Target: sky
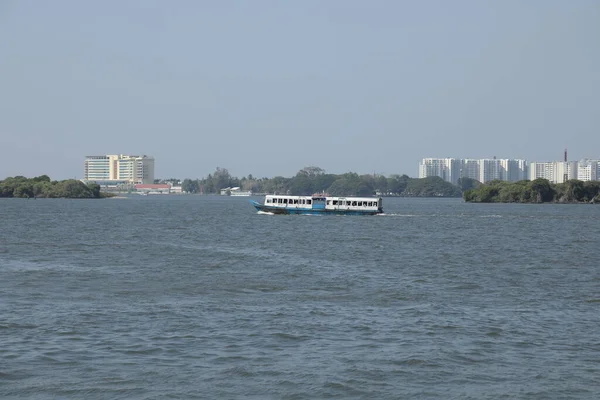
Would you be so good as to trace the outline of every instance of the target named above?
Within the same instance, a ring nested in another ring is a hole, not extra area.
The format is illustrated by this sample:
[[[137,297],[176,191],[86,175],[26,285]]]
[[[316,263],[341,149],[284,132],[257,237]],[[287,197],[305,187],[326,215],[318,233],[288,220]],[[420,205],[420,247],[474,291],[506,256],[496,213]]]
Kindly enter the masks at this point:
[[[596,0],[411,0],[314,0],[296,1],[264,0],[107,0],[94,2],[77,0],[0,0],[0,178],[18,175],[31,177],[46,174],[54,179],[83,178],[84,156],[108,154],[147,154],[156,158],[155,175],[159,178],[202,178],[218,168],[227,168],[233,176],[290,177],[306,166],[317,166],[334,175],[347,172],[418,175],[418,161],[425,157],[484,158],[523,158],[533,161],[561,160],[565,148],[569,149],[569,159],[600,158],[600,2]]]

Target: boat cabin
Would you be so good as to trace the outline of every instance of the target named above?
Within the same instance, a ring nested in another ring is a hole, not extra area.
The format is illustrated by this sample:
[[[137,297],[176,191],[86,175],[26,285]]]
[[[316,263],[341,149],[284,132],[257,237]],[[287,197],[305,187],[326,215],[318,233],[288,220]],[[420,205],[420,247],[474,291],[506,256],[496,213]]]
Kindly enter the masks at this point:
[[[356,197],[346,197],[316,196],[299,196],[277,195],[266,195],[264,205],[275,207],[305,209],[319,209],[337,211],[339,210],[372,211],[382,210],[382,198]]]

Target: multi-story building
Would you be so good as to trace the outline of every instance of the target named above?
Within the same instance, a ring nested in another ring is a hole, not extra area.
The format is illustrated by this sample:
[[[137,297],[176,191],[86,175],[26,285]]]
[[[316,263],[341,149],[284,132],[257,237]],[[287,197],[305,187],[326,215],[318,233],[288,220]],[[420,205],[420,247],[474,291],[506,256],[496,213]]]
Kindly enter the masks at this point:
[[[526,179],[527,175],[528,164],[526,160],[500,159],[468,159],[438,158],[424,158],[419,165],[419,177],[438,176],[449,182],[456,184],[461,177],[469,178],[477,180],[481,182],[488,182],[494,180],[503,180],[516,181]]]
[[[530,171],[529,180],[534,180],[540,178],[546,179],[553,183],[562,183],[572,179],[577,179],[578,175],[578,162],[574,161],[552,161],[550,162],[534,162],[530,163]]]
[[[553,162],[531,162],[529,165],[529,180],[534,180],[539,178],[546,179],[552,181],[554,180],[554,167]]]
[[[553,183],[563,183],[569,180],[577,179],[578,171],[578,162],[574,161],[565,161],[561,162],[554,162],[555,174]]]
[[[461,160],[450,158],[424,158],[419,165],[419,177],[423,178],[431,176],[438,176],[449,182],[456,184],[461,176],[460,174],[462,165]]]
[[[584,159],[579,162],[577,173],[577,179],[583,181],[591,181],[600,180],[600,160],[595,160]]]
[[[84,175],[84,181],[106,182],[108,184],[117,182],[133,184],[152,184],[154,180],[154,158],[144,155],[140,156],[130,155],[105,155],[101,156],[87,156],[85,160]]]
[[[110,180],[114,173],[113,164],[111,161],[111,156],[87,156],[85,160],[84,175],[84,179],[92,181],[99,180]]]
[[[501,159],[501,167],[504,171],[505,175],[504,180],[515,182],[528,179],[528,161],[521,159]]]
[[[495,180],[505,180],[505,172],[502,167],[500,160],[493,158],[495,159],[483,159],[479,160],[480,172],[479,179],[476,179],[480,182],[487,182]]]
[[[522,159],[465,159],[443,158],[425,158],[419,164],[419,177],[438,176],[449,182],[456,184],[461,177],[472,178],[484,183],[494,180],[514,181],[527,180],[534,180],[540,178],[546,179],[553,183],[562,183],[569,180],[578,179],[583,181],[594,180],[600,180],[600,160],[584,159],[580,161],[569,161],[529,162]]]
[[[478,180],[480,179],[480,165],[479,160],[473,159],[463,159],[461,165],[462,163],[461,173],[459,174],[463,177]]]

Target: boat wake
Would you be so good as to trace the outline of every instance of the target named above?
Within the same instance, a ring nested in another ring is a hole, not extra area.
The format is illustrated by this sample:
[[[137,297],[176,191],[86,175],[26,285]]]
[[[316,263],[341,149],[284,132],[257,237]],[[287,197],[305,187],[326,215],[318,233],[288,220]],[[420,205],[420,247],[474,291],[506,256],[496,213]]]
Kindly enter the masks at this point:
[[[275,213],[271,212],[261,211],[257,211],[257,214],[264,215],[275,215]]]
[[[419,215],[411,214],[405,214],[393,213],[389,214],[387,213],[383,213],[381,214],[376,214],[376,216],[393,217],[416,217]]]

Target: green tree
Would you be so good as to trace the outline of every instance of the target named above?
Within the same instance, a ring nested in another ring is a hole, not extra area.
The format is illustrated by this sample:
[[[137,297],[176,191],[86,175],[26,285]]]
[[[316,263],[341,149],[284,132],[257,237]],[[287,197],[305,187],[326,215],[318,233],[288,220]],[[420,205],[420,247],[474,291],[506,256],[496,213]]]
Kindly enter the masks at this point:
[[[405,175],[391,175],[388,179],[388,192],[399,195],[403,193],[411,178],[404,174]]]
[[[460,190],[465,191],[471,189],[477,189],[481,184],[479,181],[471,178],[466,177],[462,177],[458,179],[458,183],[456,184],[462,189]]]
[[[389,193],[388,188],[388,180],[385,176],[381,175],[378,175],[375,179],[374,186],[375,190],[383,194],[387,194]]]
[[[410,179],[407,184],[405,189],[403,192],[403,196],[419,197],[459,197],[461,194],[461,189],[451,183],[444,181],[441,177],[434,176],[430,177],[417,179]]]
[[[319,167],[313,166],[309,166],[300,170],[297,174],[298,175],[304,175],[308,177],[313,177],[324,174],[325,170]]]
[[[530,186],[531,192],[531,197],[535,202],[540,203],[552,201],[554,197],[554,191],[547,179],[538,178],[531,182]]]
[[[198,193],[199,189],[199,184],[198,180],[192,180],[187,178],[183,180],[182,185],[182,191],[183,191],[187,193]]]
[[[48,175],[42,175],[31,179],[35,182],[45,182],[50,183],[51,181]]]
[[[92,183],[87,185],[91,192],[93,197],[96,198],[100,198],[101,196],[100,192],[101,192],[101,186],[95,183]]]
[[[224,188],[231,187],[231,176],[228,170],[224,168],[217,167],[213,175],[213,185],[215,193],[217,193]]]

